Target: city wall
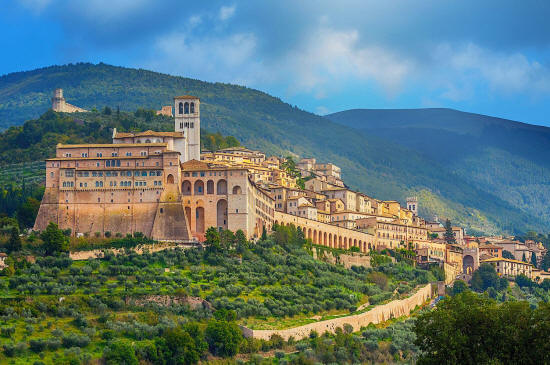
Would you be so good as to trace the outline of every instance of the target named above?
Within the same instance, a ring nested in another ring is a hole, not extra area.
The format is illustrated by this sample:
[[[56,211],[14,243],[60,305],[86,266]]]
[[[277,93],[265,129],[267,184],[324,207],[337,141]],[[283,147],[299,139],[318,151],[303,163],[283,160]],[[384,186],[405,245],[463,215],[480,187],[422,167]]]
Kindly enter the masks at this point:
[[[432,285],[429,284],[419,289],[415,294],[407,298],[399,300],[395,300],[383,305],[378,306],[367,312],[355,315],[332,319],[324,321],[307,324],[302,326],[288,329],[276,330],[255,330],[242,326],[241,329],[245,337],[251,337],[259,339],[269,340],[272,335],[276,334],[287,340],[291,337],[298,340],[308,337],[311,331],[315,331],[321,334],[328,331],[334,333],[337,327],[343,328],[344,324],[348,324],[352,326],[354,332],[359,331],[361,327],[365,327],[372,323],[376,324],[386,321],[390,319],[408,315],[418,306],[423,305],[426,301],[432,297]]]

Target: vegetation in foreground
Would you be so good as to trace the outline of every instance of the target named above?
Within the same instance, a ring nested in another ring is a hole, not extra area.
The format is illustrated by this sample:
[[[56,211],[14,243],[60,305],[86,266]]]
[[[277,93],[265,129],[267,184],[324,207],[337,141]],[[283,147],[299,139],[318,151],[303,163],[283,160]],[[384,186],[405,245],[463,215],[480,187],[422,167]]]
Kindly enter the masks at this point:
[[[86,362],[101,357],[115,364],[123,356],[150,363],[164,363],[166,359],[177,357],[183,360],[174,363],[193,363],[202,358],[242,356],[254,362],[254,353],[267,352],[272,361],[309,361],[313,358],[344,359],[344,349],[352,340],[355,353],[345,355],[349,361],[369,361],[374,356],[383,359],[408,358],[412,352],[406,340],[400,340],[403,348],[392,348],[387,334],[371,328],[366,335],[347,333],[345,328],[335,336],[313,336],[309,341],[284,343],[277,335],[270,341],[244,340],[237,324],[253,326],[271,326],[276,322],[309,320],[312,316],[345,315],[356,310],[361,303],[375,304],[405,295],[417,285],[436,280],[431,272],[413,268],[402,262],[384,264],[374,269],[355,268],[351,270],[312,259],[308,244],[299,231],[291,227],[277,227],[271,236],[254,244],[248,243],[240,232],[223,231],[220,236],[215,230],[209,230],[207,249],[176,249],[140,255],[129,251],[123,255],[106,254],[104,258],[75,262],[59,252],[65,250],[66,237],[53,225],[40,239],[46,244],[59,242],[46,251],[50,256],[38,257],[33,264],[15,252],[9,257],[13,264],[0,278],[0,320],[2,352],[0,362],[28,363],[36,361],[55,363]],[[374,351],[374,345],[381,341],[387,344]],[[288,355],[298,350],[302,355]]]

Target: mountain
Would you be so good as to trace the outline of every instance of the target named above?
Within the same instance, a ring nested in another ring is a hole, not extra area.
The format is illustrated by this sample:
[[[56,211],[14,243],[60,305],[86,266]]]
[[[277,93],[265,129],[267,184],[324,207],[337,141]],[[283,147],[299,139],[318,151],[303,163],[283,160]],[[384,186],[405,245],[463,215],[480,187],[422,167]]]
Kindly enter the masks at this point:
[[[504,231],[511,232],[523,232],[529,230],[548,231],[550,223],[486,189],[479,188],[440,161],[399,142],[362,130],[359,134],[356,126],[349,126],[303,111],[263,92],[240,86],[218,83],[210,83],[147,71],[100,64],[80,64],[54,66],[36,70],[11,74],[0,77],[0,128],[19,125],[25,120],[38,117],[49,108],[51,96],[55,87],[63,88],[68,103],[91,110],[109,106],[114,110],[134,111],[138,108],[159,109],[163,105],[171,104],[173,96],[184,93],[198,95],[201,99],[201,113],[202,127],[210,131],[234,136],[244,145],[278,155],[302,157],[315,157],[320,161],[330,161],[342,167],[344,179],[349,186],[380,199],[393,199],[402,201],[412,193],[420,196],[420,214],[429,217],[434,214],[451,218],[453,222],[462,224],[474,231],[493,233]],[[12,138],[26,139],[25,133],[32,135],[33,127],[39,120],[20,127],[13,127],[4,132],[0,139]],[[49,143],[55,144],[60,137],[51,136]]]
[[[447,109],[379,110],[371,110],[359,109],[336,113],[326,116],[331,120],[340,124],[354,128],[369,136],[376,136],[419,152],[427,159],[433,161],[470,184],[496,196],[527,213],[537,216],[546,221],[550,221],[550,128],[532,125],[499,118]]]

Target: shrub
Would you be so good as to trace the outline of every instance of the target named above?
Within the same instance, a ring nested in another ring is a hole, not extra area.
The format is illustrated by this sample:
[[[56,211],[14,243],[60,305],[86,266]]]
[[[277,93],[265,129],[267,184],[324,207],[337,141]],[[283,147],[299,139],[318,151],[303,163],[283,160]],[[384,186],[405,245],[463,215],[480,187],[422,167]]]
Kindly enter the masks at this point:
[[[124,340],[118,340],[108,344],[105,348],[103,357],[107,365],[117,365],[121,364],[128,365],[137,365],[139,363],[134,350],[131,345],[131,344]]]

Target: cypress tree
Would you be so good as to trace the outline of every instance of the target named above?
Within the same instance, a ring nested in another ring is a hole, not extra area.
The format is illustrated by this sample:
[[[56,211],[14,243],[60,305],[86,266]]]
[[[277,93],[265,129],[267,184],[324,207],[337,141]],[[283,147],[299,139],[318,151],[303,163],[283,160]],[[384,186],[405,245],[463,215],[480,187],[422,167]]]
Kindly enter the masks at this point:
[[[456,241],[454,233],[452,229],[451,221],[448,219],[447,218],[445,225],[445,231],[444,238],[447,244],[456,244]]]
[[[531,263],[535,268],[537,267],[537,263],[536,254],[533,252],[531,256]]]

